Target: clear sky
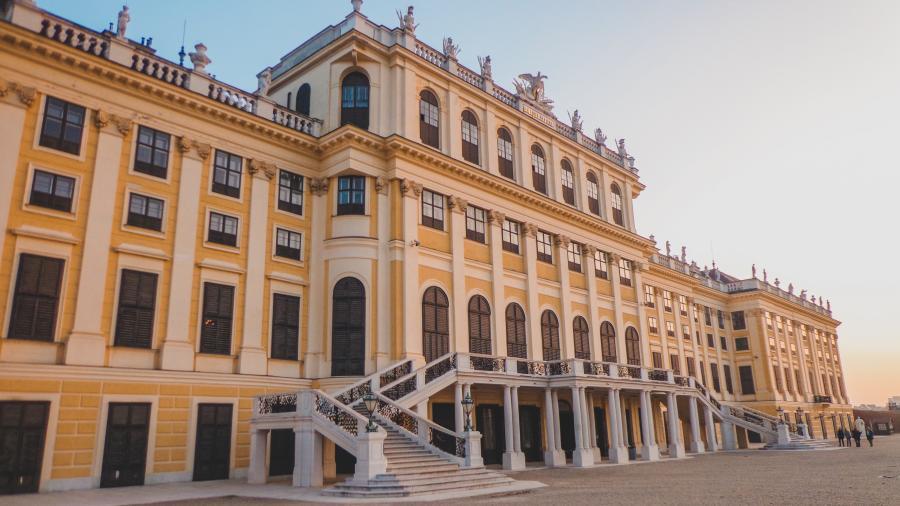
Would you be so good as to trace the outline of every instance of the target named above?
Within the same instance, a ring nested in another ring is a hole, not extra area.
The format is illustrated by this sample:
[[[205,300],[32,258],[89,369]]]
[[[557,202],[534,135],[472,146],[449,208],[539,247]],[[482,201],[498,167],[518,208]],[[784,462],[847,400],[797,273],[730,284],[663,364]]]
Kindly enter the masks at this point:
[[[578,107],[590,132],[599,125],[613,138],[625,137],[647,188],[635,204],[639,232],[688,248],[688,256],[704,266],[714,259],[725,272],[748,278],[752,262],[785,282],[830,300],[839,321],[839,343],[852,402],[884,404],[888,396],[900,394],[900,332],[897,325],[900,261],[890,256],[900,251],[900,166],[896,152],[900,126],[900,2],[827,0],[745,1],[644,0],[640,2],[433,0],[416,3],[417,36],[436,48],[448,34],[461,46],[460,62],[477,69],[476,55],[492,55],[495,80],[509,88],[516,74],[540,71],[550,76],[545,87],[561,118]],[[266,1],[210,0],[130,0],[129,37],[151,36],[160,54],[176,61],[186,18],[188,51],[197,42],[204,42],[213,61],[208,70],[224,81],[250,91],[256,88],[256,73],[328,25],[340,21],[351,9],[349,0]],[[121,0],[37,0],[40,6],[92,28],[103,28],[116,19]],[[396,12],[411,0],[366,0],[362,11],[375,22],[396,27]]]

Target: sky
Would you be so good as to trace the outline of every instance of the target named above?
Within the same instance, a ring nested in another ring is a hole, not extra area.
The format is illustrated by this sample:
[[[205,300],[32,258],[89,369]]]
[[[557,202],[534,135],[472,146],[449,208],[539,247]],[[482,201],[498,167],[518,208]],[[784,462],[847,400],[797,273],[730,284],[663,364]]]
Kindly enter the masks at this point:
[[[417,37],[438,49],[445,35],[461,46],[460,62],[477,70],[477,55],[492,55],[494,80],[510,89],[517,74],[541,71],[549,76],[545,88],[561,120],[578,108],[588,133],[601,126],[611,139],[624,137],[647,188],[634,204],[639,233],[655,236],[661,247],[669,239],[675,252],[684,244],[690,258],[745,279],[753,263],[784,282],[830,300],[837,320],[840,350],[851,402],[884,404],[888,396],[900,395],[900,333],[897,321],[900,260],[891,260],[892,251],[900,252],[900,169],[896,152],[900,124],[900,1],[746,1],[644,0],[640,2],[497,0],[429,0],[416,3]],[[258,1],[220,0],[128,0],[132,21],[127,29],[129,38],[151,37],[160,55],[176,61],[186,20],[186,50],[202,40],[213,62],[207,70],[223,81],[254,91],[258,72],[325,27],[340,21],[351,9],[349,0]],[[97,30],[115,21],[122,0],[37,0],[41,7]],[[408,5],[396,0],[366,0],[361,11],[375,22],[397,27],[396,11]]]

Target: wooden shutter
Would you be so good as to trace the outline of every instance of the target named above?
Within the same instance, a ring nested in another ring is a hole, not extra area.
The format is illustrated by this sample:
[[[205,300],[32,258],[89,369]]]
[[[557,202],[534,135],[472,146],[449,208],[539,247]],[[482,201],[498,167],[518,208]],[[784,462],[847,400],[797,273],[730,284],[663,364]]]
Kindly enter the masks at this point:
[[[365,307],[366,303],[365,288],[359,280],[351,277],[340,279],[335,286],[333,294],[332,319],[332,376],[345,376],[362,375],[364,371],[365,345]]]
[[[617,360],[615,337],[615,330],[613,326],[610,322],[604,322],[601,326],[601,342],[603,361],[616,362]]]
[[[525,317],[523,309],[517,303],[510,303],[506,310],[506,322],[507,352],[508,356],[519,358],[527,358],[527,349],[525,325]]]
[[[115,340],[116,346],[125,346],[145,348],[151,348],[152,344],[157,283],[158,274],[129,270],[122,270],[119,294]]]
[[[626,332],[626,352],[628,364],[633,365],[640,365],[641,361],[640,354],[640,339],[638,333],[633,327],[629,327]]]
[[[281,294],[274,294],[273,303],[271,350],[271,358],[294,360],[298,359],[299,323],[299,315],[300,297]]]
[[[64,264],[63,260],[22,253],[20,257],[8,335],[11,338],[29,339],[47,341],[53,340],[59,301],[59,294]]]
[[[559,326],[557,317],[552,311],[546,310],[542,315],[541,320],[541,324],[543,351],[543,360],[547,361],[560,359],[559,346]]]
[[[578,315],[573,322],[573,328],[574,348],[575,358],[587,360],[590,360],[589,330],[586,319]]]
[[[231,355],[231,348],[234,287],[212,283],[204,283],[203,316],[200,351],[202,353],[209,353]]]
[[[471,298],[468,307],[470,350],[471,353],[490,355],[491,351],[490,307],[486,299],[483,296],[477,295]]]
[[[423,297],[422,309],[423,313],[423,349],[427,363],[449,352],[449,304],[446,294],[437,287],[429,287]]]

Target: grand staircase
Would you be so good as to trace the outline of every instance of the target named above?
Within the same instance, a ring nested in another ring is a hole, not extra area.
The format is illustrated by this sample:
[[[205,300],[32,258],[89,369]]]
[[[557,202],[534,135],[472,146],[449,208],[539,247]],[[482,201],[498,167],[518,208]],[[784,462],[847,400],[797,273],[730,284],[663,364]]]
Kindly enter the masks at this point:
[[[387,462],[387,472],[367,481],[362,482],[351,479],[323,490],[322,495],[361,498],[380,498],[403,497],[436,494],[477,488],[481,494],[489,494],[493,488],[499,490],[516,482],[505,475],[487,470],[483,467],[463,469],[455,462],[433,453],[426,447],[402,431],[376,417],[375,421],[387,434],[384,445],[384,455]],[[369,415],[362,404],[356,404],[352,409],[364,416]]]
[[[831,449],[835,447],[831,442],[819,439],[809,439],[791,434],[789,438],[791,440],[786,444],[780,444],[776,442],[771,442],[765,445],[762,449],[769,450],[812,450]]]

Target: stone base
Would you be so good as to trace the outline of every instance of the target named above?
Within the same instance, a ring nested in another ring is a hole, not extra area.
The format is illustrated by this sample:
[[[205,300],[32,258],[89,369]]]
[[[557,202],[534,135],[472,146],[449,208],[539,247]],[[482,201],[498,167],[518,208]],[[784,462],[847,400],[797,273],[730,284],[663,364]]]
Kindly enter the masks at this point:
[[[561,450],[553,450],[549,451],[544,451],[544,461],[546,466],[551,467],[561,467],[566,465],[565,453]]]
[[[101,334],[74,332],[68,336],[65,352],[65,365],[103,366],[105,357],[106,347],[106,337]]]
[[[503,461],[502,465],[504,470],[522,470],[526,468],[525,454],[522,452],[504,452],[502,456]]]
[[[787,445],[791,443],[789,428],[785,423],[779,423],[777,427],[777,441],[776,439],[778,445]]]
[[[593,466],[594,462],[593,456],[593,452],[589,449],[574,449],[573,452],[573,465],[576,467],[586,467]]]
[[[649,461],[656,461],[660,459],[660,453],[658,445],[652,444],[654,445],[646,445],[641,448],[641,456],[642,460]]]
[[[242,348],[240,351],[238,368],[240,374],[259,375],[267,375],[267,358],[266,354],[262,349],[256,348]]]
[[[690,445],[690,452],[693,453],[704,453],[705,451],[705,446],[703,442],[701,441],[692,441]]]
[[[609,459],[610,463],[617,464],[624,464],[629,462],[629,455],[628,448],[622,446],[618,447],[611,447],[609,450]]]
[[[600,463],[602,459],[602,453],[600,448],[595,446],[592,450],[594,457],[594,462],[596,463]]]
[[[186,342],[176,341],[165,341],[161,348],[161,369],[166,370],[189,371],[194,370],[194,351],[192,345]]]
[[[686,456],[685,447],[680,443],[675,444],[669,444],[669,458],[683,458]]]

